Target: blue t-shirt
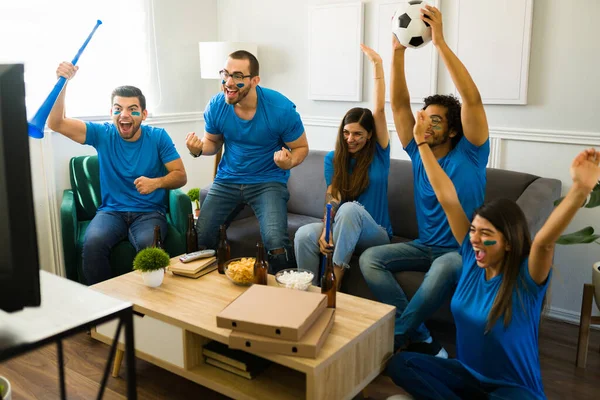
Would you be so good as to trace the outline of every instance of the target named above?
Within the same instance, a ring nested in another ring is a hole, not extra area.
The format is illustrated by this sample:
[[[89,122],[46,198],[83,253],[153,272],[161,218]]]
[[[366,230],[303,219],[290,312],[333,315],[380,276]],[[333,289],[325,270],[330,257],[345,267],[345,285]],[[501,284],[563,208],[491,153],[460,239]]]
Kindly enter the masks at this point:
[[[122,139],[116,127],[111,123],[100,123],[86,122],[86,137],[85,144],[93,146],[98,153],[102,202],[98,210],[104,211],[133,212],[141,212],[166,211],[166,189],[158,189],[149,194],[145,195],[138,193],[133,181],[142,176],[153,178],[165,176],[167,171],[164,165],[180,157],[170,137],[164,129],[141,125],[141,137],[136,142],[129,142]]]
[[[227,104],[222,92],[212,98],[204,111],[205,129],[209,134],[223,135],[225,149],[221,160],[219,164],[215,181],[239,184],[252,184],[270,182],[276,182],[287,183],[291,171],[281,169],[273,162],[273,155],[288,143],[297,140],[304,132],[304,127],[294,104],[283,95],[275,91],[257,86],[256,90],[258,99],[256,112],[252,120],[243,120],[236,115],[233,105]]]
[[[505,384],[526,388],[541,399],[545,399],[540,369],[538,350],[538,331],[544,298],[550,279],[550,275],[544,284],[538,285],[529,274],[528,258],[523,261],[512,297],[512,319],[505,330],[503,316],[498,319],[490,332],[484,335],[489,313],[501,284],[502,274],[486,281],[484,269],[477,266],[473,250],[468,233],[459,251],[463,260],[462,274],[451,302],[451,309],[455,320],[457,336],[457,359],[476,377],[485,382]]]
[[[385,150],[376,141],[376,150],[368,171],[369,180],[369,184],[365,190],[360,194],[356,201],[363,205],[376,222],[385,229],[391,238],[393,234],[388,207],[388,179],[390,164],[390,144]],[[331,185],[334,173],[334,166],[333,162],[334,156],[334,150],[326,155],[324,163],[324,173],[327,186]],[[351,158],[351,171],[354,166],[356,160]]]
[[[445,156],[437,161],[452,181],[456,189],[461,204],[466,214],[470,218],[476,209],[483,204],[486,184],[486,167],[489,155],[489,140],[479,147],[472,144],[463,136],[452,150]],[[458,244],[452,233],[445,213],[432,188],[423,165],[417,145],[413,139],[405,149],[412,161],[414,184],[414,196],[419,235],[416,241],[426,246],[452,248],[459,248]]]

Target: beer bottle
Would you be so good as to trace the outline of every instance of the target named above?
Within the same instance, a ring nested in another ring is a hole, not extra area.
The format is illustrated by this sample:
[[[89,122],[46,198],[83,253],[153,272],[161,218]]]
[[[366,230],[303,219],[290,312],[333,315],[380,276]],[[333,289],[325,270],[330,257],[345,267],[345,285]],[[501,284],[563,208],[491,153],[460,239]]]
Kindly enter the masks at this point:
[[[198,247],[197,233],[195,229],[194,222],[194,214],[188,214],[188,225],[186,233],[186,252],[187,254],[195,252],[199,250]]]
[[[219,232],[220,237],[217,249],[217,255],[218,271],[221,275],[225,273],[224,268],[225,263],[230,259],[230,246],[227,240],[226,231],[226,226],[221,224],[220,229],[220,234]]]
[[[325,271],[321,279],[321,293],[327,295],[327,308],[336,308],[336,299],[337,283],[334,271],[333,257],[333,253],[328,253],[326,256],[326,266]]]
[[[268,263],[265,259],[264,254],[264,245],[260,240],[257,244],[257,249],[255,262],[254,267],[254,283],[262,285],[267,285],[268,279]]]
[[[155,225],[154,230],[154,234],[153,243],[152,247],[160,248],[163,249],[163,245],[162,240],[160,227],[159,225]]]

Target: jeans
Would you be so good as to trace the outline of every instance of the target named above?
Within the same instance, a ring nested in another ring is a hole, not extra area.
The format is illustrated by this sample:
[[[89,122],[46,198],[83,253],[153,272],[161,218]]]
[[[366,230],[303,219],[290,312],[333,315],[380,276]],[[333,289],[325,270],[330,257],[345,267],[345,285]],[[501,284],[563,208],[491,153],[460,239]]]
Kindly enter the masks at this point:
[[[333,259],[334,264],[348,269],[350,260],[355,249],[361,251],[373,246],[389,244],[390,240],[386,230],[377,223],[363,206],[355,202],[346,202],[340,207],[335,215],[332,227],[334,248]],[[324,228],[324,223],[312,223],[301,227],[296,233],[294,244],[296,259],[299,267],[312,271],[314,274],[313,285],[320,285],[319,267],[321,262],[320,251],[318,242]]]
[[[154,232],[154,226],[159,224],[163,243],[167,232],[167,221],[165,215],[161,212],[132,212],[98,211],[88,226],[85,235],[82,252],[82,267],[84,278],[89,286],[93,284],[112,278],[110,263],[110,250],[119,242],[127,238],[134,247],[137,252],[153,244]]]
[[[275,273],[283,269],[297,267],[287,228],[287,203],[289,195],[286,184],[275,182],[256,184],[233,184],[214,182],[207,196],[202,205],[200,214],[196,226],[199,246],[205,246],[210,249],[216,249],[219,233],[219,226],[223,224],[228,225],[247,203],[251,207],[259,222],[261,235],[268,257],[270,273]],[[284,253],[272,254],[273,250],[284,249]]]
[[[427,246],[414,242],[399,243],[371,248],[365,251],[359,259],[360,268],[369,287],[378,300],[385,303],[396,307],[395,334],[395,348],[401,347],[409,340],[415,342],[420,342],[429,338],[430,334],[423,322],[437,310],[453,291],[460,277],[462,269],[462,257],[452,249]],[[395,278],[393,274],[402,271],[419,271],[426,272],[425,278],[410,302]]]
[[[400,386],[417,400],[432,399],[430,400],[479,399],[494,399],[529,400],[540,399],[534,393],[523,387],[513,386],[500,382],[481,381],[474,376],[456,359],[444,359],[425,354],[406,352],[400,352],[391,359],[387,367],[387,373],[396,385]]]

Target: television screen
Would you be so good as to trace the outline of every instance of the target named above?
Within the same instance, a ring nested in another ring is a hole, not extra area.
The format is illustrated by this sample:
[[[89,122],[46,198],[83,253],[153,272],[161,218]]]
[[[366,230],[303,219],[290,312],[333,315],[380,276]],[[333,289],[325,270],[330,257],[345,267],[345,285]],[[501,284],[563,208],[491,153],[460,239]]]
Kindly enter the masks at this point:
[[[28,129],[25,104],[24,68],[21,64],[0,65],[0,309],[9,312],[16,311],[28,306],[40,306],[39,262],[32,189]]]

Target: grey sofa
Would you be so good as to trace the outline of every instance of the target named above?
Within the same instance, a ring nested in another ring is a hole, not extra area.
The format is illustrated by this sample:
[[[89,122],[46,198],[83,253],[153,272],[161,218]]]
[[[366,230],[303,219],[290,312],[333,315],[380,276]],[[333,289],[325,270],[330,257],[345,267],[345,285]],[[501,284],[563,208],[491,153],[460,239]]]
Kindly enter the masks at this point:
[[[527,218],[532,234],[536,233],[541,227],[553,208],[553,201],[559,197],[561,192],[561,181],[518,172],[488,168],[487,177],[486,200],[503,197],[515,200],[523,210]],[[290,196],[288,204],[288,229],[292,243],[296,231],[304,224],[321,221],[323,214],[326,187],[323,172],[324,151],[311,151],[303,163],[292,170],[288,185]],[[413,175],[410,161],[391,159],[388,193],[390,215],[394,234],[392,242],[400,242],[415,239],[418,235],[413,190]],[[250,207],[245,207],[227,229],[227,235],[231,245],[231,257],[254,256],[256,243],[260,236],[258,222]],[[345,275],[341,290],[354,295],[371,299],[375,299],[365,282],[358,265],[358,257],[353,257],[350,269]],[[417,272],[402,272],[395,274],[396,278],[409,297],[416,291],[423,279],[425,273]],[[434,320],[448,322],[452,321],[448,303],[433,316]],[[205,199],[210,186],[201,190],[201,202]]]

